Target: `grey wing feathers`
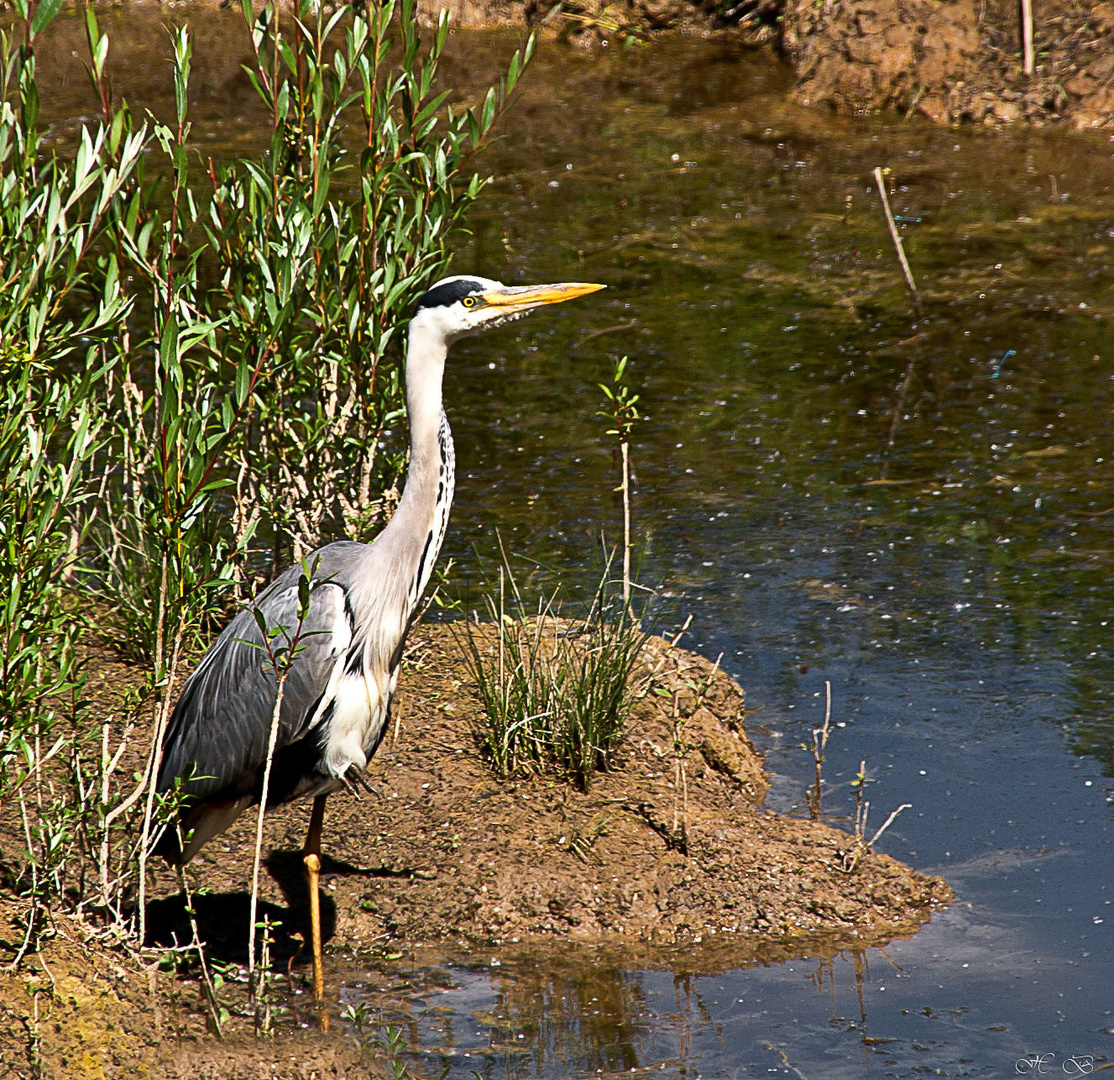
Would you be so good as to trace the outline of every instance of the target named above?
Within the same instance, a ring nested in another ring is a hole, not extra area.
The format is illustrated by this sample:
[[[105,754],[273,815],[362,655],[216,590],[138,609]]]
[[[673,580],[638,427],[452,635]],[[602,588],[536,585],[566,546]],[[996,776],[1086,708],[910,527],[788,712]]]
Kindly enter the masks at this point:
[[[214,643],[185,686],[168,726],[158,784],[159,791],[169,790],[177,777],[191,777],[183,788],[201,799],[247,779],[264,764],[277,691],[277,679],[254,615],[250,609],[238,614]],[[314,714],[347,645],[346,631],[350,632],[343,588],[329,583],[316,585],[311,592],[308,613],[300,628],[299,647],[284,686],[276,747],[280,748],[303,736],[314,720]],[[282,575],[254,604],[269,631],[284,626],[289,636],[298,632],[298,586],[303,570],[296,566]]]

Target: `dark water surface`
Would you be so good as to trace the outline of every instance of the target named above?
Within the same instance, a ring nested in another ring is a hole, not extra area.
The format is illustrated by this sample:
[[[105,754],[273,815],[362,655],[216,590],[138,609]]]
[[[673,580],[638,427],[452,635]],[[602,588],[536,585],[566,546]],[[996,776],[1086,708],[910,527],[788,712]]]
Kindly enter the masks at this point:
[[[950,883],[958,899],[913,938],[859,954],[703,974],[690,956],[664,971],[538,956],[416,973],[396,1005],[422,1075],[558,1078],[595,1075],[873,1077],[1038,1075],[1084,1075],[1114,1057],[1114,659],[1114,363],[1113,350],[1114,141],[1059,132],[949,130],[874,118],[839,119],[786,104],[787,76],[773,61],[713,41],[679,40],[634,53],[543,50],[499,143],[481,163],[498,178],[477,211],[454,268],[517,282],[578,279],[608,283],[608,292],[527,324],[455,347],[446,388],[458,444],[459,492],[447,549],[462,596],[479,584],[473,549],[495,563],[497,528],[539,587],[591,588],[597,572],[596,535],[620,529],[599,383],[624,354],[646,418],[635,431],[636,527],[649,538],[641,578],[666,592],[679,619],[693,615],[688,644],[722,663],[747,688],[752,730],[774,774],[773,808],[802,813],[812,760],[798,748],[823,717],[825,681],[831,681],[836,728],[827,749],[825,812],[849,829],[855,773],[866,760],[875,827],[901,802],[909,802],[878,848]],[[195,122],[221,154],[254,141],[249,93],[218,15],[199,19]],[[105,27],[132,60],[117,82],[135,104],[153,103],[170,88],[158,30],[129,16]],[[914,320],[869,176],[876,165],[892,169],[893,199],[926,315]],[[506,36],[458,34],[447,82],[481,86],[515,42]],[[343,993],[353,1002],[384,977],[353,959]],[[80,116],[80,72],[54,87],[53,106]]]

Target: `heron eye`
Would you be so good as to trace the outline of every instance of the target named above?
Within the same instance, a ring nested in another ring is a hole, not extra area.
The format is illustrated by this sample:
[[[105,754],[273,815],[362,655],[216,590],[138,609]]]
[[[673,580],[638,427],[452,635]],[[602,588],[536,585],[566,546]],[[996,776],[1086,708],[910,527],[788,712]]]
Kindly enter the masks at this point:
[[[471,308],[475,306],[476,302],[475,297],[471,296],[465,296],[462,301],[463,305],[467,308]]]

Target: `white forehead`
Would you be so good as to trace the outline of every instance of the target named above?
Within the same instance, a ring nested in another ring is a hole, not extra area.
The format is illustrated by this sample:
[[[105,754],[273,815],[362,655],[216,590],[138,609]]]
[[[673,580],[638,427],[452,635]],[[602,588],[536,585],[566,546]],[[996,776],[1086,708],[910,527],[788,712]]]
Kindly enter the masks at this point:
[[[501,289],[505,287],[501,282],[476,275],[451,275],[439,280],[430,287],[429,292],[442,286],[458,282],[468,282],[480,286],[485,290],[490,289]]]

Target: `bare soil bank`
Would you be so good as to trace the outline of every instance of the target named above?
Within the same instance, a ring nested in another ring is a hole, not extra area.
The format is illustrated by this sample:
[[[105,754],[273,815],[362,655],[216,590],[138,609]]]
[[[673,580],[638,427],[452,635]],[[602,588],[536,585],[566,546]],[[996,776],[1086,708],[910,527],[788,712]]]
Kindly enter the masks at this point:
[[[379,797],[330,799],[324,849],[338,937],[348,943],[421,942],[442,939],[508,944],[540,936],[675,943],[731,933],[741,951],[776,938],[789,946],[799,936],[834,935],[844,946],[913,930],[949,893],[942,881],[917,874],[888,857],[856,851],[853,837],[821,824],[782,817],[761,809],[767,779],[745,731],[742,689],[701,657],[652,638],[644,654],[654,687],[639,699],[627,741],[612,771],[597,776],[586,794],[555,780],[535,776],[508,783],[497,780],[477,752],[471,730],[479,707],[461,648],[449,627],[433,625],[419,631],[396,703],[396,724],[368,770]],[[210,889],[234,891],[245,887],[253,827],[243,819],[233,831],[207,848],[194,864]],[[269,841],[297,856],[308,808],[294,805],[275,814]],[[681,724],[684,790],[678,790],[672,713],[675,702]],[[266,898],[280,904],[284,896],[276,891]],[[685,831],[687,855],[678,840]]]
[[[629,42],[651,42],[656,32],[727,36],[777,51],[796,73],[792,95],[799,103],[856,115],[891,110],[940,122],[1064,124],[1078,130],[1114,129],[1114,0],[1039,0],[1035,6],[1033,74],[1024,73],[1022,31],[1017,0],[802,0],[602,0],[503,0],[418,0],[419,17],[432,25],[441,10],[448,10],[455,28],[541,28],[544,35],[591,48],[618,48]],[[131,6],[176,17],[198,6],[227,21],[231,35],[242,33],[241,5],[224,0],[188,0],[159,4],[151,0],[119,0]],[[240,57],[234,57],[224,78],[238,78]]]
[[[786,0],[782,47],[797,73],[795,96],[804,104],[828,105],[845,112],[895,110],[941,122],[973,121],[987,123],[1064,121],[1079,130],[1114,128],[1114,3],[1043,0],[1035,4],[1035,64],[1032,76],[1024,74],[1019,6],[1014,0],[987,0],[978,4],[952,0],[864,0],[854,3],[815,4],[809,0]]]
[[[586,794],[540,776],[499,783],[479,756],[471,731],[478,706],[460,643],[447,626],[427,626],[415,633],[397,701],[397,724],[368,769],[378,796],[333,796],[326,819],[323,911],[334,966],[342,953],[412,958],[430,950],[466,957],[472,950],[544,948],[547,941],[631,947],[635,963],[729,967],[880,943],[912,931],[952,897],[945,883],[866,849],[842,830],[762,810],[767,780],[746,732],[743,691],[705,659],[652,638],[642,658],[654,681],[637,704],[627,741],[612,771],[598,776]],[[0,989],[0,1075],[24,1076],[33,1057],[44,1076],[182,1075],[183,1062],[194,1077],[343,1075],[356,1061],[367,1076],[369,1060],[344,1040],[279,1039],[278,1043],[218,1043],[205,1036],[194,987],[148,971],[81,926],[59,918],[57,934]],[[243,961],[255,815],[247,815],[192,863],[200,931],[215,959]],[[262,913],[283,924],[276,934],[277,967],[284,970],[308,930],[300,854],[308,807],[294,804],[269,816]],[[155,942],[190,939],[173,875],[159,865],[151,894],[150,925]],[[4,907],[0,935],[8,949],[18,943],[17,907]],[[685,785],[679,787],[674,735],[679,726]],[[121,671],[112,668],[107,679],[118,693]],[[230,1019],[233,1036],[247,1022]],[[302,986],[301,959],[292,986]]]
[[[777,47],[796,72],[794,95],[799,102],[854,114],[891,109],[945,123],[1065,122],[1077,130],[1114,128],[1114,1],[1042,0],[1034,4],[1034,70],[1030,76],[1024,73],[1022,28],[1017,0],[825,0],[742,0],[738,3],[693,0],[566,0],[563,8],[581,21],[575,34],[583,40],[615,39],[631,29],[734,33]],[[461,23],[537,22],[552,12],[557,0],[460,0],[450,6]],[[568,15],[555,15],[551,24],[559,27]],[[444,5],[430,1],[430,10]]]

